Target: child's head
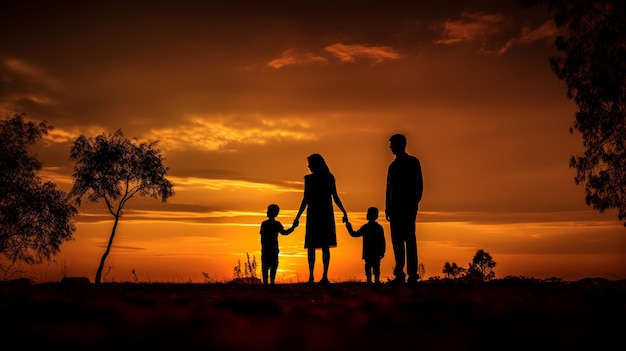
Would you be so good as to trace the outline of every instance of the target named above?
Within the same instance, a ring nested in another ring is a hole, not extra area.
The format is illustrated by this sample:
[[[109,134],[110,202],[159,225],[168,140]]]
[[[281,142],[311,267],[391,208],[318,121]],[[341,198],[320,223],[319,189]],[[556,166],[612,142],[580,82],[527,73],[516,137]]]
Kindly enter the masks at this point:
[[[376,220],[378,218],[379,214],[379,210],[375,207],[369,207],[367,211],[367,217],[366,215],[367,220],[372,221]]]
[[[267,217],[272,218],[276,218],[279,213],[280,209],[278,205],[276,204],[269,204],[267,210]]]

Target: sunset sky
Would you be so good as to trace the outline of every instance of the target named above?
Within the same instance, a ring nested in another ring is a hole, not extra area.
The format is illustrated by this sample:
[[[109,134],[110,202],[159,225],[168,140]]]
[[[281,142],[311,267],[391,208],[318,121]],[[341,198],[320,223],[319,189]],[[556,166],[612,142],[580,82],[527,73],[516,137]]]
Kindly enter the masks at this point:
[[[569,168],[569,156],[583,152],[579,133],[570,133],[576,107],[548,65],[557,31],[546,8],[524,9],[516,0],[454,1],[182,1],[7,1],[0,12],[0,111],[3,119],[24,112],[27,120],[46,121],[56,128],[32,150],[44,164],[40,175],[69,192],[74,164],[68,160],[73,139],[82,134],[89,137],[121,129],[126,137],[158,142],[176,194],[164,204],[155,199],[131,199],[122,218],[103,275],[103,281],[130,281],[203,282],[206,274],[210,280],[223,281],[233,278],[233,267],[249,253],[260,263],[259,227],[269,203],[281,205],[278,219],[289,228],[299,207],[310,153],[323,154],[336,178],[339,194],[356,229],[365,222],[365,210],[374,205],[383,213],[387,165],[394,159],[387,138],[397,132],[408,136],[407,151],[421,159],[426,184],[417,224],[419,258],[428,277],[441,276],[445,261],[467,267],[478,248],[491,253],[497,278],[509,275],[575,280],[587,277],[626,279],[626,230],[614,210],[601,214],[585,204],[584,186],[574,184],[575,171]],[[113,219],[101,204],[82,204],[73,241],[64,244],[52,263],[25,268],[40,281],[57,280],[64,275],[89,277],[92,281],[110,235]],[[338,247],[331,250],[330,281],[365,280],[360,239],[349,237],[336,208]],[[304,282],[308,278],[303,223],[293,234],[278,238],[281,252],[277,282]],[[389,249],[382,263],[382,280],[392,276],[393,260],[388,224],[383,215],[378,219],[385,229]],[[321,277],[321,255],[318,251],[316,281]]]

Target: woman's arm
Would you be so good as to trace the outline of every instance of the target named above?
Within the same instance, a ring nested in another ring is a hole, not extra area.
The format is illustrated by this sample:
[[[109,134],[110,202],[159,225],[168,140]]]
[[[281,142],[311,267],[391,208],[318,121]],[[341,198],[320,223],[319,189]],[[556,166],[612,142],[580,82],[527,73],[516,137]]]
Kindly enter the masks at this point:
[[[348,217],[347,212],[344,207],[340,198],[337,192],[336,187],[333,187],[332,197],[334,201],[337,205],[340,210],[342,211],[343,215],[342,222],[344,223],[348,222]]]
[[[308,195],[307,193],[308,189],[306,176],[305,178],[303,196],[299,209],[295,218],[293,222],[293,226],[296,227],[299,225],[299,219],[302,214],[308,203]]]

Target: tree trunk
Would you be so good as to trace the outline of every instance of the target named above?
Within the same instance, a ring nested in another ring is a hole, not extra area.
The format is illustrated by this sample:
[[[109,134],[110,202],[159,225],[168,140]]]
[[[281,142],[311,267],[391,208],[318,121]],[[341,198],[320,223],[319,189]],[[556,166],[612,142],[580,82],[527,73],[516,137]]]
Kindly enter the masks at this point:
[[[102,273],[106,259],[110,251],[119,219],[120,215],[116,215],[115,218],[114,223],[109,241],[106,249],[100,261],[100,263],[96,273],[95,279],[95,283],[98,284],[102,281],[101,280]]]

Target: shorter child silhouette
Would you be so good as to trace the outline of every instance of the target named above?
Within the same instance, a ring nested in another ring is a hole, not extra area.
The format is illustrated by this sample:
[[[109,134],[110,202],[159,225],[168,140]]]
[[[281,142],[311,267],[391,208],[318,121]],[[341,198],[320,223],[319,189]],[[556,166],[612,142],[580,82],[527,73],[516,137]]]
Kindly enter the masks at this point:
[[[268,274],[269,276],[269,282],[274,285],[275,281],[275,278],[278,265],[279,245],[278,247],[278,234],[287,235],[293,232],[297,226],[293,226],[288,229],[284,229],[283,225],[275,219],[278,216],[280,209],[278,205],[274,204],[270,204],[267,209],[267,215],[268,219],[262,222],[260,227],[261,243],[261,259],[263,283],[268,285]]]
[[[371,284],[373,274],[375,283],[380,283],[380,263],[385,254],[386,246],[383,227],[376,221],[379,215],[379,210],[375,207],[369,207],[367,213],[366,219],[367,217],[368,222],[355,231],[349,221],[345,223],[347,230],[352,237],[363,237],[362,257],[365,262],[365,271],[367,282]]]

